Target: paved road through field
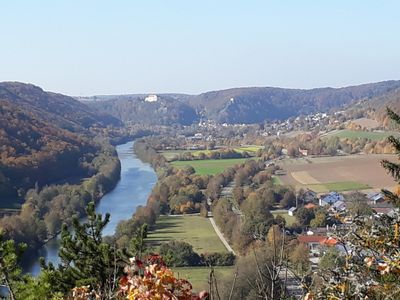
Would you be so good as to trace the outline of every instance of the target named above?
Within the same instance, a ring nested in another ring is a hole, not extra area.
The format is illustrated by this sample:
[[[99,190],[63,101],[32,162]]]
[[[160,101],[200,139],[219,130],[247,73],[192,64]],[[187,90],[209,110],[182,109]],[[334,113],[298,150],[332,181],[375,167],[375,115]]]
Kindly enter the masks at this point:
[[[234,254],[236,255],[234,251],[229,244],[223,235],[220,231],[215,222],[212,216],[208,218],[210,220],[211,224],[213,227],[216,233],[220,239],[221,241],[229,252]]]

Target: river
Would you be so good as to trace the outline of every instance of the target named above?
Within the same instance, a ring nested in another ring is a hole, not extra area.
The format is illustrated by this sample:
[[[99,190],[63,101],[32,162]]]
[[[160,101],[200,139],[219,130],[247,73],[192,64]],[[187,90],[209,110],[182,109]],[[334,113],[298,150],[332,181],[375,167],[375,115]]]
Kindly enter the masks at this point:
[[[114,189],[102,198],[96,207],[96,211],[101,214],[110,213],[111,217],[109,223],[103,231],[103,235],[112,235],[115,231],[117,224],[122,220],[129,219],[139,205],[145,205],[152,188],[155,184],[157,180],[156,174],[149,164],[141,162],[133,152],[133,142],[129,142],[118,146],[116,148],[121,164],[121,178]],[[58,251],[60,243],[60,236],[55,239],[51,240],[38,250],[36,255],[32,255],[29,260],[24,262],[23,267],[24,271],[36,276],[40,272],[39,257],[44,257],[47,262],[53,262],[56,266],[59,262]]]

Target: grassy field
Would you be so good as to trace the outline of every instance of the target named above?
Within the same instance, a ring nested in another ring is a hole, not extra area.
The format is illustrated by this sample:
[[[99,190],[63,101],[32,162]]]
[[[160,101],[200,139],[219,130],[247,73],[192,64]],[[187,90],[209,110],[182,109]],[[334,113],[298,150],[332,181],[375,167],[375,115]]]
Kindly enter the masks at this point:
[[[286,223],[287,226],[291,226],[296,220],[297,219],[293,216],[289,216],[287,212],[275,211],[271,211],[272,215],[275,217],[279,215],[285,219]]]
[[[247,145],[249,146],[236,147],[233,149],[237,152],[246,152],[244,151],[251,153],[249,154],[257,152],[258,150],[263,148],[262,146],[254,145]]]
[[[249,159],[247,158],[240,158],[236,159],[228,159],[206,160],[183,161],[175,161],[171,164],[176,167],[192,166],[195,170],[197,174],[202,175],[213,175],[218,174],[224,171],[224,170],[237,164],[240,164]]]
[[[198,292],[204,290],[208,290],[208,277],[210,272],[210,268],[206,267],[187,267],[183,268],[173,268],[174,274],[179,278],[187,279],[193,286],[194,291]],[[228,266],[226,267],[216,267],[214,268],[216,279],[220,282],[221,279],[229,276],[234,273],[234,267]]]
[[[271,180],[272,180],[273,185],[283,185],[283,183],[281,179],[277,176],[272,176]]]
[[[351,139],[362,138],[366,138],[371,140],[376,141],[382,140],[386,138],[390,135],[396,133],[390,132],[376,132],[358,131],[354,131],[345,129],[343,130],[335,131],[331,133],[326,134],[325,137],[328,137],[337,136],[340,138],[347,138]]]
[[[188,152],[192,154],[192,155],[196,157],[201,153],[203,153],[207,155],[213,152],[219,151],[225,149],[222,147],[214,150],[206,150],[208,149],[202,150],[174,150],[162,151],[160,152],[166,159],[170,161],[176,156],[180,154]],[[246,152],[247,152],[251,155],[255,155],[255,154],[259,149],[263,148],[262,146],[252,145],[247,145],[249,146],[234,147],[230,148],[239,153]]]
[[[226,252],[226,249],[215,232],[209,220],[200,216],[194,216],[187,215],[183,216],[161,216],[157,221],[156,226],[154,231],[150,231],[146,240],[148,243],[149,241],[151,247],[158,247],[161,243],[170,241],[171,240],[179,240],[187,242],[191,244],[196,252],[200,253],[213,252]]]
[[[318,193],[333,191],[341,192],[346,191],[363,190],[372,188],[369,185],[357,182],[351,181],[346,181],[344,182],[331,182],[327,183],[311,184],[306,185],[306,187]]]

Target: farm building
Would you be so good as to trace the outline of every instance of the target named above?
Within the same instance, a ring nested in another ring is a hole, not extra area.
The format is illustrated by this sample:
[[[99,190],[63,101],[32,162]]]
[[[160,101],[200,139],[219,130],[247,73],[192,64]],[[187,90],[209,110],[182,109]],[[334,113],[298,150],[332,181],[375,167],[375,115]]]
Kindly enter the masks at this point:
[[[346,205],[344,201],[338,200],[340,201],[337,201],[331,205],[330,209],[333,211],[337,212],[341,212],[346,210]]]
[[[389,215],[393,213],[395,208],[394,208],[393,204],[386,202],[382,202],[380,203],[370,205],[370,206],[377,214],[382,215]]]
[[[384,201],[384,195],[382,193],[378,192],[375,192],[367,194],[367,198],[369,199],[370,204],[374,205],[378,203],[380,203]]]
[[[331,205],[338,201],[343,201],[345,200],[343,195],[339,193],[335,192],[330,192],[330,193],[326,195],[321,197],[319,200],[319,205],[322,206]]]

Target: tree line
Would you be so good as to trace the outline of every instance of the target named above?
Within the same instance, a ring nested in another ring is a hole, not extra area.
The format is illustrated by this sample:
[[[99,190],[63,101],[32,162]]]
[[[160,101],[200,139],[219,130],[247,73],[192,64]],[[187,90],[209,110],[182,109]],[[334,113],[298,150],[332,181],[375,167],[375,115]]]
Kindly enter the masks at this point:
[[[15,240],[17,243],[22,242],[28,244],[30,249],[34,249],[40,247],[47,239],[55,236],[60,230],[63,223],[70,225],[74,216],[80,217],[84,216],[86,205],[91,201],[97,202],[101,198],[103,194],[111,190],[115,185],[119,179],[120,173],[120,164],[114,148],[103,140],[93,158],[90,162],[84,162],[86,168],[91,176],[83,181],[81,184],[73,185],[68,184],[58,185],[51,185],[41,188],[37,185],[33,188],[27,191],[24,203],[19,214],[5,217],[0,220],[0,226],[3,230],[6,237]]]

